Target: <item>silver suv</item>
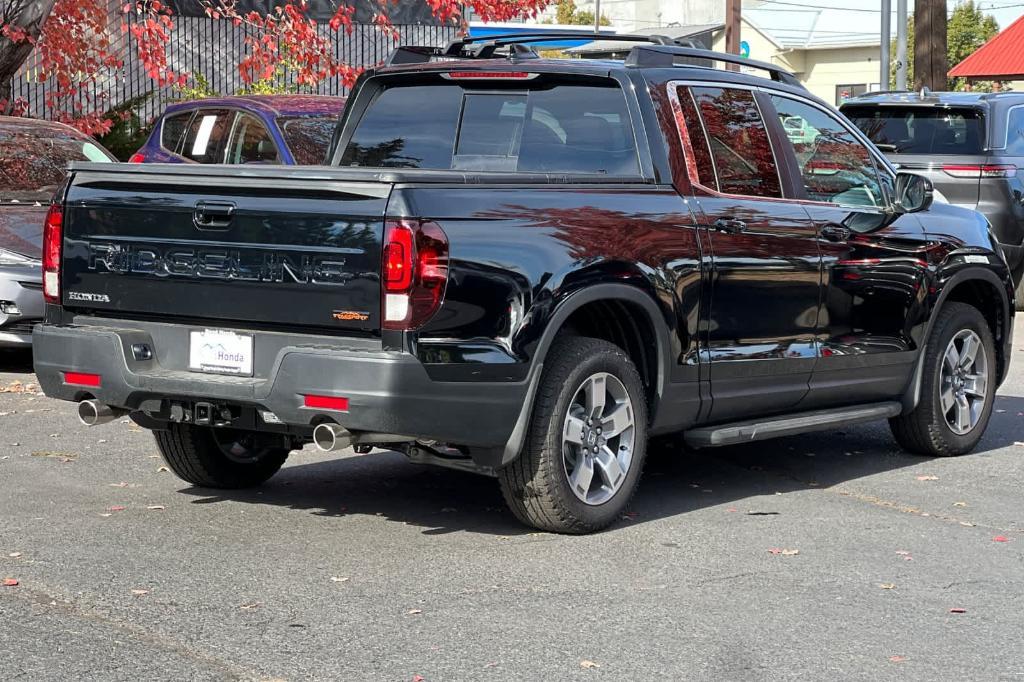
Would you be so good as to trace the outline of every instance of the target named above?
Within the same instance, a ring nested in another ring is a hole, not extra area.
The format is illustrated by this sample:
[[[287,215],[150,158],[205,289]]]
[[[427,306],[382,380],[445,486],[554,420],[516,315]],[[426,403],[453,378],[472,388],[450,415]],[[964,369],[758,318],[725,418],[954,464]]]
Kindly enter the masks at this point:
[[[899,169],[926,175],[950,203],[979,211],[989,220],[1017,285],[1016,299],[1018,311],[1024,309],[1024,286],[1021,282],[1024,271],[1024,93],[1009,93],[925,92],[919,93],[872,93],[853,98],[842,104],[841,111],[856,124]]]

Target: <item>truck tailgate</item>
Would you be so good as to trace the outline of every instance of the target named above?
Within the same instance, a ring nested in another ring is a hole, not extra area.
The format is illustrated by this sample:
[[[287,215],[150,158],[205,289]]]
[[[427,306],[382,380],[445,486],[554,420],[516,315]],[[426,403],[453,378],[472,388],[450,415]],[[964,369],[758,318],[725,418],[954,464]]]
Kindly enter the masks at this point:
[[[329,169],[303,171],[282,167],[247,169],[224,167],[185,168],[156,164],[112,171],[83,166],[75,170],[65,203],[62,302],[66,308],[144,315],[151,313],[224,325],[239,323],[317,327],[353,331],[374,331],[380,328],[380,277],[383,222],[391,186],[387,181],[332,179]]]

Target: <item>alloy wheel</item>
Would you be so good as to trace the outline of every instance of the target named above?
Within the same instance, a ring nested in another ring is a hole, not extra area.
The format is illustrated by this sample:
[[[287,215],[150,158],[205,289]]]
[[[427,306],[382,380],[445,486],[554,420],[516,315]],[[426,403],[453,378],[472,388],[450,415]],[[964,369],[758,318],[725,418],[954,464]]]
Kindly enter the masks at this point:
[[[635,429],[633,405],[624,384],[612,374],[600,371],[585,379],[576,391],[570,404],[563,428],[562,449],[564,471],[570,486],[577,498],[589,505],[600,505],[612,498],[624,484],[632,462],[635,444]]]
[[[977,426],[984,412],[987,399],[988,373],[988,361],[985,349],[978,334],[971,329],[963,329],[951,339],[943,356],[939,386],[940,407],[950,429],[958,435],[965,435]]]

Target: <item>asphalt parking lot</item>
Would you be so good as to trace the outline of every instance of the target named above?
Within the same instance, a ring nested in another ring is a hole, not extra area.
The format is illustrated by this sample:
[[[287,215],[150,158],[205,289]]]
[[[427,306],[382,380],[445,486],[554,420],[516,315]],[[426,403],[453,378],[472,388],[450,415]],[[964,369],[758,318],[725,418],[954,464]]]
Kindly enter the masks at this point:
[[[392,451],[330,458],[308,449],[294,454],[280,474],[258,491],[225,493],[188,487],[163,468],[150,434],[123,422],[90,429],[78,425],[72,406],[36,394],[27,354],[0,352],[0,576],[19,583],[0,587],[0,677],[6,680],[66,679],[85,680],[642,680],[913,679],[1024,680],[1024,320],[1017,319],[1014,371],[1000,391],[989,432],[974,455],[942,461],[898,452],[884,424],[693,454],[664,448],[653,457],[631,509],[610,531],[585,538],[529,532],[505,510],[496,482],[466,474],[417,466]]]

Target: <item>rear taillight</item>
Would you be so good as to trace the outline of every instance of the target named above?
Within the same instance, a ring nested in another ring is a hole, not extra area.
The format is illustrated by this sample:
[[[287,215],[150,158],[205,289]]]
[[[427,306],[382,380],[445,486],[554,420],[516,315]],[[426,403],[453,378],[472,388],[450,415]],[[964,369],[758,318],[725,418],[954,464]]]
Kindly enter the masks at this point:
[[[43,282],[44,298],[47,303],[60,304],[60,275],[63,219],[63,210],[61,205],[56,203],[51,205],[47,213],[44,226],[42,264],[43,262]]]
[[[398,220],[386,222],[382,260],[382,325],[384,329],[399,330],[415,329],[424,325],[440,307],[445,292],[448,276],[448,238],[438,224],[429,221]]]
[[[129,163],[143,163],[145,160],[145,156],[141,153],[137,152],[131,156],[128,160]]]
[[[953,177],[962,178],[1007,178],[1014,177],[1017,172],[1017,166],[1010,164],[945,164],[941,167],[945,173]]]

